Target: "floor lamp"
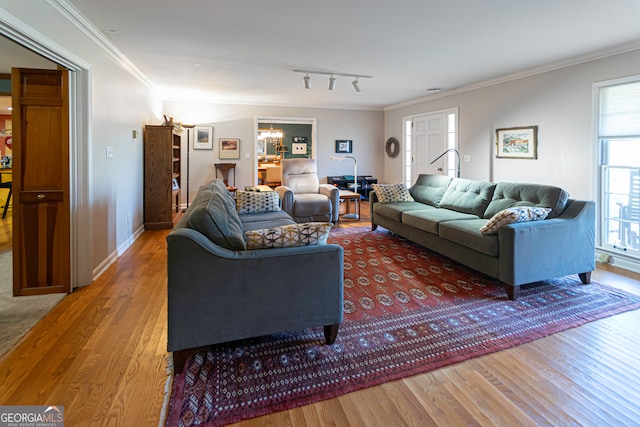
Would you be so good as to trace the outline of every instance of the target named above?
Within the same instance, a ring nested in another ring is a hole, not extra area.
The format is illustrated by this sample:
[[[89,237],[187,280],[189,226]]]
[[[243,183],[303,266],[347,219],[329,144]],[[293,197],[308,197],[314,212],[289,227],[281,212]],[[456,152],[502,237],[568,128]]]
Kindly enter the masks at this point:
[[[189,206],[189,182],[190,176],[189,178],[190,164],[190,130],[196,126],[193,124],[182,124],[182,127],[187,128],[187,162],[186,191],[186,208],[190,207]]]
[[[458,150],[454,148],[450,148],[440,155],[429,164],[433,164],[434,163],[441,158],[446,154],[452,151],[456,153],[457,157],[457,171],[456,175],[459,179],[460,175],[460,155]]]
[[[343,161],[348,158],[352,159],[354,162],[354,191],[357,195],[358,194],[357,177],[357,161],[355,157],[351,156],[331,156],[330,159],[333,160]],[[344,215],[344,218],[353,219],[359,219],[359,215],[356,213],[352,213],[354,214],[349,213]],[[360,201],[357,202],[360,203]]]

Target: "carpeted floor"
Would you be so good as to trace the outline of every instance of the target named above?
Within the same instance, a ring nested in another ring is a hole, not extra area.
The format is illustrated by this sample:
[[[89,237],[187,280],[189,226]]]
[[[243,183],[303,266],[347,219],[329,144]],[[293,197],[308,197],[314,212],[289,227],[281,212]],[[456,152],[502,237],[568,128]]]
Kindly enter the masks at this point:
[[[337,229],[329,240],[345,247],[345,317],[334,346],[324,345],[322,327],[289,332],[202,348],[192,353],[182,374],[175,376],[166,421],[171,426],[222,425],[335,397],[349,392],[431,370],[518,345],[607,316],[640,308],[640,298],[599,284],[582,285],[577,277],[565,277],[524,287],[517,302],[508,300],[502,285],[452,261],[402,239],[396,238],[383,229],[373,232],[361,229]]]
[[[67,295],[61,294],[19,297],[13,297],[12,270],[12,252],[2,252],[0,256],[0,357],[10,350],[22,337],[56,305]]]

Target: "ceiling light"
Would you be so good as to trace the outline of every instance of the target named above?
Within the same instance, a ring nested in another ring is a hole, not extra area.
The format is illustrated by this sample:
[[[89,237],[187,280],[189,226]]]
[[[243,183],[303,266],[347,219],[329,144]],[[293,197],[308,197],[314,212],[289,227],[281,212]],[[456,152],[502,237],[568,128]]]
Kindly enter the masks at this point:
[[[336,76],[345,77],[351,77],[356,79],[351,82],[356,92],[361,92],[362,90],[359,81],[360,78],[373,78],[373,76],[358,74],[345,73],[329,72],[326,71],[312,70],[294,69],[293,72],[298,73],[303,73],[306,75],[303,77],[305,89],[311,89],[310,74],[326,75],[330,76],[328,90],[335,90],[336,84]]]
[[[358,78],[355,78],[357,79],[353,81],[352,84],[356,92],[361,92],[361,87],[360,87]]]

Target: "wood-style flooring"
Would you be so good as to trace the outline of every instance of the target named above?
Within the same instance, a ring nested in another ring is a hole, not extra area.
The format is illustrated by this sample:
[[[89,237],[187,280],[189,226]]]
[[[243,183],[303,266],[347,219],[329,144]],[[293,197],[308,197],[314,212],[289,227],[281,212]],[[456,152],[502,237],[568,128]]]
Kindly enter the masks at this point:
[[[523,426],[540,425],[563,426],[640,425],[640,310],[601,320],[523,345],[428,373],[388,383],[303,407],[257,418],[238,424],[242,426],[444,426],[477,425]],[[0,360],[0,405],[64,405],[67,426],[157,426],[162,409],[166,379],[166,321],[167,301],[166,278],[166,231],[145,231],[116,262],[91,285],[77,290],[67,297],[10,352]],[[591,278],[640,294],[639,275],[601,265]],[[339,221],[339,227],[367,224],[368,205],[363,204],[361,221]]]

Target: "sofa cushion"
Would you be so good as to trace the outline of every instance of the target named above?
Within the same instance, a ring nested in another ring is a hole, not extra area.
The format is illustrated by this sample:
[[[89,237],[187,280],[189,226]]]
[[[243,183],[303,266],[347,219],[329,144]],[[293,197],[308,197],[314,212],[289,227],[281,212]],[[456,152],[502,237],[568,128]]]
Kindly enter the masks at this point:
[[[551,208],[551,212],[547,217],[552,218],[561,214],[565,209],[569,195],[566,191],[560,188],[545,185],[499,182],[496,187],[492,200],[486,210],[484,216],[486,218],[490,218],[502,210],[517,206],[535,206]]]
[[[236,191],[236,206],[238,214],[262,213],[280,210],[280,198],[276,192],[263,192],[241,191]]]
[[[431,208],[432,209],[416,210],[409,211],[402,214],[402,223],[420,230],[429,232],[433,234],[439,234],[439,226],[441,222],[456,220],[477,219],[479,216],[459,212],[447,209]]]
[[[413,202],[414,200],[404,183],[400,183],[396,184],[372,184],[373,191],[375,191],[379,203]]]
[[[450,209],[460,212],[476,215],[482,217],[493,196],[497,184],[488,182],[470,180],[461,178],[453,178],[442,198],[439,206],[443,208]]]
[[[439,229],[439,236],[444,239],[451,241],[484,254],[494,257],[499,257],[499,238],[497,234],[482,234],[479,230],[480,226],[487,220],[483,219],[471,219],[469,220],[448,221],[440,224]]]
[[[396,221],[400,222],[402,218],[402,213],[407,211],[416,210],[435,209],[435,208],[424,204],[419,202],[406,202],[388,203],[384,204],[380,203],[373,203],[373,211],[375,215],[383,216]]]
[[[409,190],[410,193],[415,200],[432,206],[438,206],[452,179],[451,177],[442,175],[420,174],[415,183]]]
[[[201,187],[195,199],[185,215],[188,215],[189,227],[198,231],[218,245],[231,250],[246,250],[242,224],[237,213],[234,201],[222,180],[218,180],[222,185],[214,184]]]
[[[499,228],[505,225],[521,222],[536,221],[545,219],[551,211],[551,208],[547,208],[531,206],[517,206],[519,207],[508,208],[497,213],[483,226],[478,230],[484,234],[493,234],[498,233]]]
[[[253,250],[254,249],[277,248],[299,246],[317,245],[326,244],[332,224],[324,222],[312,222],[308,223],[294,224],[266,229],[252,230],[246,232],[247,244],[247,249]]]

